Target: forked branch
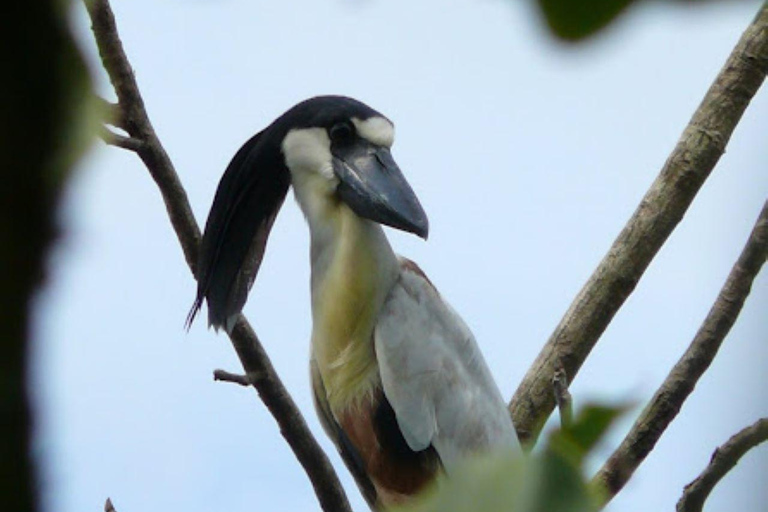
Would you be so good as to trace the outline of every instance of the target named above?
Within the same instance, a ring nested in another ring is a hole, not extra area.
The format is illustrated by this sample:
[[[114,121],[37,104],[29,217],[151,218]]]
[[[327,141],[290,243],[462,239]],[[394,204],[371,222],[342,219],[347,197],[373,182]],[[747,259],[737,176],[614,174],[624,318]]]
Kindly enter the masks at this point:
[[[556,404],[551,388],[556,362],[561,361],[566,374],[571,381],[616,313],[633,290],[651,261],[680,221],[722,154],[740,118],[768,72],[768,4],[764,4],[745,32],[707,93],[655,181],[602,261],[577,296],[520,384],[509,406],[518,434],[523,442],[533,443]]]
[[[752,425],[742,430],[733,436],[724,444],[715,450],[707,467],[696,479],[686,486],[676,508],[677,512],[701,512],[705,501],[713,489],[719,482],[739,461],[749,450],[768,440],[768,418],[762,418]]]
[[[111,131],[104,133],[109,142],[137,153],[146,166],[161,192],[166,208],[190,269],[195,273],[200,231],[189,204],[186,193],[170,160],[152,127],[131,67],[119,38],[113,13],[107,0],[86,0],[85,4],[91,18],[93,31],[105,69],[108,73],[118,99],[118,111],[113,113],[113,122],[128,133],[128,137],[119,136]],[[332,466],[308,428],[304,419],[276,373],[256,334],[241,314],[229,337],[248,376],[258,376],[251,379],[253,385],[279,425],[280,430],[309,477],[322,507],[327,512],[347,512],[351,510],[344,491]]]

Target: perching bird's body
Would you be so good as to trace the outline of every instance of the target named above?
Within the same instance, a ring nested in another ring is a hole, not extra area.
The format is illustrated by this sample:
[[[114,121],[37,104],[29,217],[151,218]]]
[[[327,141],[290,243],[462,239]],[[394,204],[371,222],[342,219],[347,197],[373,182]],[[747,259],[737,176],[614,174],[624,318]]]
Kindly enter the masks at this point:
[[[290,184],[309,224],[311,239],[311,291],[312,309],[311,372],[315,402],[323,426],[336,445],[369,504],[374,508],[401,502],[416,493],[442,469],[449,473],[456,463],[468,455],[499,450],[517,450],[517,440],[507,409],[468,328],[414,263],[394,255],[381,224],[427,237],[427,217],[390,154],[395,132],[391,122],[372,108],[349,98],[330,96],[313,98],[294,107],[243,146],[231,162],[219,186],[203,238],[198,271],[198,296],[189,321],[206,298],[209,306],[209,324],[229,330],[242,307],[261,260],[268,234]]]

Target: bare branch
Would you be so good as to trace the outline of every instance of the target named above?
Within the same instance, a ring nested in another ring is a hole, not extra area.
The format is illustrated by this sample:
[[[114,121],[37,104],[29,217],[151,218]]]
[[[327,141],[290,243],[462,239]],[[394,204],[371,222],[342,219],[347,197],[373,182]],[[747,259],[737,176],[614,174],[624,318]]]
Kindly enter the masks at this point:
[[[607,503],[623,486],[652,449],[667,427],[675,417],[700,378],[714,359],[725,337],[735,322],[750,291],[753,281],[768,257],[768,202],[766,202],[746,244],[711,309],[685,353],[676,364],[635,423],[626,437],[593,479],[593,485],[603,488]]]
[[[104,126],[99,130],[99,135],[105,143],[110,145],[131,151],[138,152],[144,147],[144,143],[140,140],[131,137],[127,137],[114,132],[105,126]]]
[[[248,387],[253,384],[253,380],[246,375],[238,374],[231,373],[221,369],[216,369],[213,373],[214,381],[228,382],[237,384],[243,386]]]
[[[733,131],[750,101],[762,83],[768,70],[768,5],[764,3],[755,19],[745,32],[707,93],[658,176],[598,267],[579,293],[524,378],[508,406],[522,442],[533,443],[555,405],[551,387],[555,361],[562,361],[568,378],[572,380],[615,314],[633,290],[653,258],[682,218],[702,185],[723,153]]]
[[[195,275],[200,232],[188,202],[186,194],[172,164],[151,125],[129,62],[125,54],[117,32],[114,16],[107,0],[87,0],[85,4],[92,21],[92,27],[104,66],[108,73],[118,98],[125,129],[132,138],[142,142],[142,146],[136,150],[161,191],[172,225],[182,247],[188,265]],[[257,336],[244,317],[240,315],[230,336],[233,345],[249,379],[276,420],[284,437],[308,475],[323,510],[330,512],[347,512],[351,510],[344,491],[330,462],[308,428],[304,419],[276,373]]]
[[[167,154],[156,135],[144,107],[143,101],[130,64],[125,53],[117,31],[114,16],[107,0],[84,1],[92,22],[92,28],[103,64],[108,74],[118,99],[121,115],[115,116],[121,120],[121,128],[125,129],[132,138],[142,141],[144,145],[136,151],[160,189],[170,219],[183,250],[188,265],[196,273],[197,249],[200,238],[200,232],[189,204],[186,193]]]
[[[104,512],[116,512],[116,510],[112,503],[110,498],[107,498],[107,499],[104,506]]]
[[[707,467],[696,479],[686,486],[676,508],[677,512],[701,512],[705,501],[713,489],[728,472],[735,467],[743,455],[751,449],[768,440],[768,418],[762,418],[752,425],[742,430],[733,436],[724,444],[715,450]]]

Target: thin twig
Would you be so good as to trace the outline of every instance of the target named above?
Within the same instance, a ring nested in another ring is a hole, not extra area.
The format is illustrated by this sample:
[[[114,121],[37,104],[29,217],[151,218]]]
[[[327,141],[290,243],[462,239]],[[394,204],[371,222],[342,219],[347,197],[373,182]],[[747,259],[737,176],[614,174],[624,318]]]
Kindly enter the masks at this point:
[[[555,362],[561,360],[571,381],[618,310],[633,290],[646,269],[673,230],[683,217],[695,196],[721,156],[740,118],[768,72],[768,4],[764,4],[755,19],[745,32],[707,93],[658,176],[598,267],[578,295],[529,370],[509,404],[511,414],[521,440],[534,443],[541,428],[555,406],[551,385]]]
[[[715,450],[708,465],[698,477],[686,486],[676,508],[677,512],[702,512],[704,503],[713,489],[728,472],[735,467],[743,455],[756,446],[768,440],[768,418],[762,418],[752,425],[745,428],[733,436],[724,444]]]
[[[675,417],[700,378],[714,359],[724,339],[735,322],[750,291],[753,282],[768,256],[768,202],[766,202],[746,244],[711,309],[685,353],[676,364],[635,423],[629,433],[593,479],[593,485],[600,487],[607,503],[623,487],[635,470],[650,452],[667,427]]]
[[[99,132],[100,138],[107,144],[134,152],[138,152],[142,150],[144,146],[143,141],[132,137],[127,137],[114,132],[105,126],[102,126]]]
[[[126,129],[126,125],[120,105],[115,103],[110,102],[99,96],[95,96],[94,101],[97,105],[99,110],[102,114],[104,123],[110,125],[123,129]]]
[[[562,428],[567,428],[573,424],[573,418],[572,397],[569,391],[567,375],[562,365],[558,364],[555,370],[552,381],[553,391],[559,412]]]
[[[213,373],[214,382],[215,381],[234,383],[243,386],[248,387],[252,385],[253,381],[246,375],[230,373],[230,372],[220,369],[216,369]]]
[[[137,152],[160,189],[172,224],[183,250],[188,265],[195,275],[200,231],[193,215],[184,189],[169,158],[157,137],[148,118],[138,86],[118,35],[114,17],[107,0],[90,0],[85,3],[92,21],[92,27],[103,63],[115,90],[122,113],[124,128],[132,138],[142,141],[143,145]],[[330,462],[312,434],[300,412],[279,378],[257,336],[244,317],[240,315],[230,338],[249,379],[279,425],[281,432],[309,477],[322,508],[328,512],[351,512],[346,495]]]

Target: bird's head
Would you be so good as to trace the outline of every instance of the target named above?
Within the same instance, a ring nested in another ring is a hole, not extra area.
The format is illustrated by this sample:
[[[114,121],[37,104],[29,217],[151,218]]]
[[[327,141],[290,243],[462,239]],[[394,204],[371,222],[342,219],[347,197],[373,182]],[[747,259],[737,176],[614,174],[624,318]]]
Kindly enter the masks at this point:
[[[393,158],[390,150],[394,140],[394,127],[391,121],[377,111],[354,99],[336,96],[322,96],[307,100],[297,105],[275,121],[274,128],[283,137],[280,146],[285,164],[289,170],[300,203],[322,200],[327,196],[336,197],[360,217],[426,238],[428,234],[428,219],[417,198]]]
[[[428,234],[428,220],[416,196],[399,169],[390,152],[394,137],[394,126],[386,117],[359,101],[342,96],[319,96],[297,104],[244,144],[232,159],[219,184],[201,242],[197,273],[198,283],[197,297],[187,320],[189,326],[205,298],[209,303],[209,324],[231,330],[236,315],[241,309],[261,264],[269,234],[277,214],[292,182],[298,200],[310,220],[323,208],[340,202],[346,204],[357,216],[426,238]]]

